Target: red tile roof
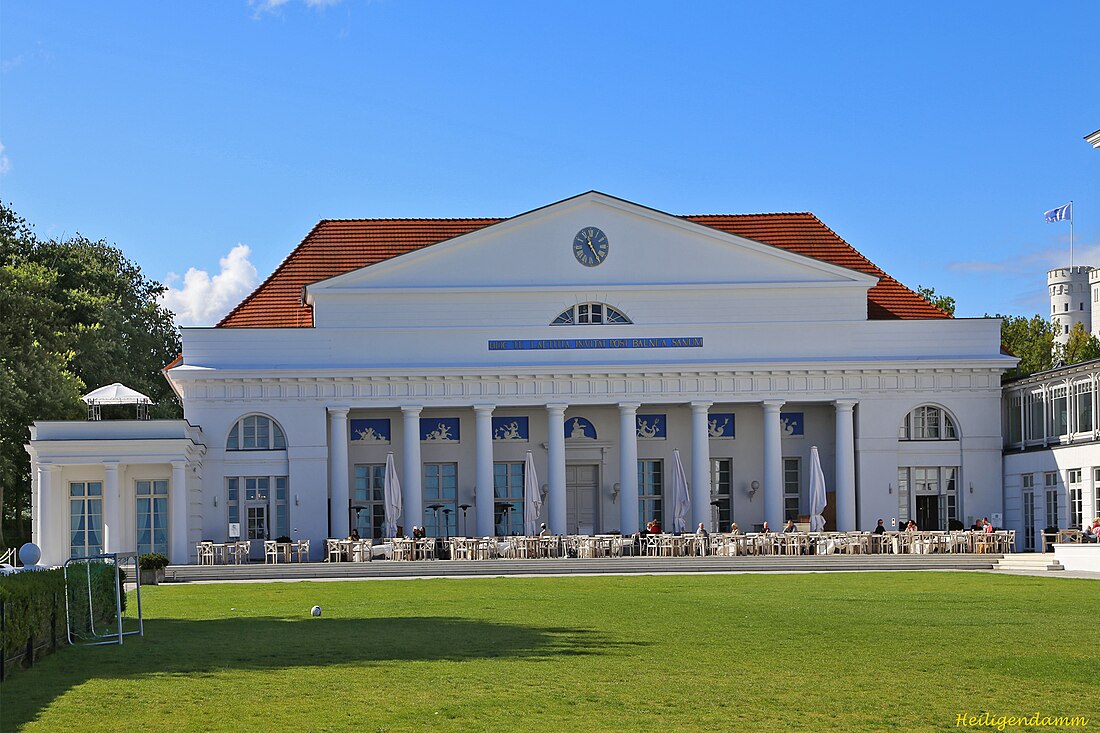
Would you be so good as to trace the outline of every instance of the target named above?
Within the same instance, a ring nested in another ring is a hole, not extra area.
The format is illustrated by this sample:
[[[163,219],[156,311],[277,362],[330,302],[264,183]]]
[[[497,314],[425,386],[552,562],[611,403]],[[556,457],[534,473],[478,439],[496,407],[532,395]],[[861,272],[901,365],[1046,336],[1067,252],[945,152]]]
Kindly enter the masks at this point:
[[[498,223],[504,219],[482,218],[478,219],[400,219],[322,220],[259,287],[219,322],[218,327],[247,328],[312,327],[312,308],[302,302],[303,289],[306,285],[341,274]],[[881,278],[868,292],[868,318],[873,319],[912,319],[945,318],[949,316],[881,270],[810,213],[776,213],[744,215],[689,215],[680,218]]]

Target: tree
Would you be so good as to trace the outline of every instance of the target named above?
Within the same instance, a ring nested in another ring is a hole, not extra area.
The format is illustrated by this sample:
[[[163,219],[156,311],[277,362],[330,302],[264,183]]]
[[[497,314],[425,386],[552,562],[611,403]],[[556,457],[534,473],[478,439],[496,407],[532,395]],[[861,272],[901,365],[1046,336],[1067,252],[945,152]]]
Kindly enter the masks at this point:
[[[1066,365],[1074,364],[1100,358],[1100,339],[1086,331],[1082,323],[1077,322],[1070,331],[1066,344],[1058,346],[1056,350],[1057,359]]]
[[[1051,368],[1054,361],[1054,343],[1056,328],[1050,321],[1037,313],[1034,317],[999,315],[991,316],[1002,319],[1001,332],[1002,345],[1021,360],[1016,368],[1005,374],[1006,379],[1021,377]]]
[[[916,293],[922,297],[933,305],[951,316],[954,316],[956,304],[954,297],[943,295],[937,295],[934,288],[930,287],[918,286]]]
[[[29,456],[23,447],[29,438],[28,426],[36,420],[76,419],[85,414],[81,393],[118,381],[150,396],[157,405],[151,410],[154,417],[178,417],[182,410],[160,370],[180,352],[180,341],[170,312],[158,304],[164,286],[150,280],[115,247],[77,235],[64,241],[39,241],[26,222],[0,202],[0,518],[0,546],[4,546],[5,523],[23,537],[30,496]]]

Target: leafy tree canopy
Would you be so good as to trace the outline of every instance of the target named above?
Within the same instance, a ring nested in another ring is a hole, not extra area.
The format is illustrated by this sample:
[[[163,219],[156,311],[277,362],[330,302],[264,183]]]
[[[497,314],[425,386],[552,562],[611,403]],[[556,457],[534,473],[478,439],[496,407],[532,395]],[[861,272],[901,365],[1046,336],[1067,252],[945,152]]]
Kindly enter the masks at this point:
[[[21,526],[30,498],[29,457],[23,446],[30,439],[27,427],[36,420],[74,419],[86,415],[82,393],[118,381],[151,397],[156,405],[151,410],[152,417],[175,418],[181,415],[180,406],[160,370],[180,352],[180,340],[171,313],[158,303],[164,286],[149,279],[116,247],[78,235],[65,240],[39,240],[26,222],[5,204],[0,203],[0,516]],[[0,546],[4,545],[3,526],[0,522]]]
[[[1016,368],[1006,373],[1005,378],[1010,379],[1049,369],[1053,366],[1055,358],[1054,341],[1056,333],[1055,325],[1042,316],[1037,314],[1030,318],[1022,316],[997,315],[993,317],[1002,319],[1001,332],[1002,345],[1021,360]]]
[[[954,316],[956,306],[956,302],[953,297],[945,295],[937,295],[933,287],[918,286],[916,293],[926,300],[949,315]]]

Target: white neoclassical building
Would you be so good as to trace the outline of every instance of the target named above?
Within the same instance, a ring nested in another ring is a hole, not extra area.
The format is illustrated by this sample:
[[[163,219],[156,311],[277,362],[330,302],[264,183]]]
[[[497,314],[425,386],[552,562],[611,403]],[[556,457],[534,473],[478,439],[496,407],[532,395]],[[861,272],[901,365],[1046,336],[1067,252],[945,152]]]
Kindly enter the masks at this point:
[[[1001,354],[997,319],[950,319],[869,261],[811,214],[675,216],[593,191],[507,219],[321,221],[263,284],[214,328],[183,329],[183,354],[164,372],[184,404],[184,421],[39,422],[31,429],[36,533],[48,562],[98,550],[166,550],[174,563],[190,562],[199,539],[224,541],[235,524],[243,537],[311,538],[318,558],[321,538],[381,535],[381,490],[387,454],[393,452],[403,489],[403,526],[423,525],[431,535],[522,533],[524,458],[531,451],[545,498],[539,518],[555,533],[634,532],[655,516],[671,527],[670,486],[675,449],[681,454],[691,489],[690,521],[724,529],[734,520],[744,528],[806,515],[810,447],[818,446],[829,487],[829,528],[871,528],[879,518],[937,528],[1002,511],[1001,373],[1015,361]]]
[[[1005,449],[1004,453],[1005,525],[1016,530],[1023,550],[1042,550],[1041,532],[1047,528],[1080,529],[1100,514],[1100,423],[1098,419],[1100,384],[1100,359],[1053,369],[1008,382],[1004,388]]]

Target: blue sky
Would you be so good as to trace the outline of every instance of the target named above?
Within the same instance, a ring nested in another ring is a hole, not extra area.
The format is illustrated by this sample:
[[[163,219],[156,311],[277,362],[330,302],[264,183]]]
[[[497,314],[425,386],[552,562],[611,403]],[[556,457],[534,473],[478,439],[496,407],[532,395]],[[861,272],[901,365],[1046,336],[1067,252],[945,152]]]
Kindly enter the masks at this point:
[[[46,236],[80,233],[116,243],[153,278],[171,281],[182,322],[211,322],[275,268],[319,218],[510,216],[593,188],[676,214],[812,211],[880,266],[911,287],[926,285],[957,298],[961,315],[1046,313],[1045,270],[1068,262],[1068,225],[1043,222],[1042,211],[1075,200],[1075,262],[1100,266],[1100,154],[1081,138],[1100,127],[1100,54],[1095,3],[946,3],[332,2],[228,0],[202,3],[3,3],[0,12],[0,196]]]

